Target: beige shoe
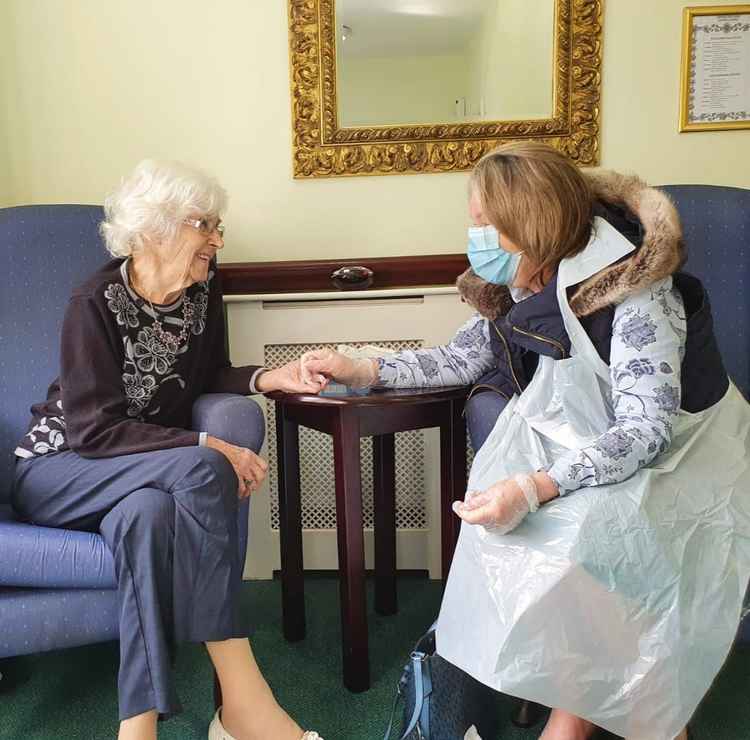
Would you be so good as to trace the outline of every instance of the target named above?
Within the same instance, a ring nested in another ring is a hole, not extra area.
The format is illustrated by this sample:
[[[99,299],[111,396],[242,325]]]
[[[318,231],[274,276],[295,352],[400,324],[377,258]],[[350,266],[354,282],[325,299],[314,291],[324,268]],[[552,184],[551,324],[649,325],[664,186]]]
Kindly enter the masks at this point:
[[[208,734],[208,740],[237,740],[226,731],[221,722],[220,716],[221,708],[218,708],[210,724]],[[317,732],[308,731],[303,734],[301,740],[324,740]]]
[[[208,740],[237,740],[226,731],[221,722],[220,716],[221,708],[218,708],[209,726],[208,735]]]

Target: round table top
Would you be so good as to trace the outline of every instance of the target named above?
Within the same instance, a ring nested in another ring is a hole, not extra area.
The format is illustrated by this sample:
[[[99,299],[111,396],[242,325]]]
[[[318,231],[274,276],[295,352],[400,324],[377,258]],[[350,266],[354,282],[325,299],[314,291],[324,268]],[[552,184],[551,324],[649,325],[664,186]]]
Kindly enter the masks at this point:
[[[339,406],[343,405],[360,406],[375,406],[389,404],[404,404],[427,403],[465,398],[471,390],[471,386],[451,386],[436,388],[416,388],[394,389],[377,388],[365,389],[353,389],[333,382],[322,394],[290,394],[279,391],[274,391],[264,394],[267,398],[289,404],[316,406]]]

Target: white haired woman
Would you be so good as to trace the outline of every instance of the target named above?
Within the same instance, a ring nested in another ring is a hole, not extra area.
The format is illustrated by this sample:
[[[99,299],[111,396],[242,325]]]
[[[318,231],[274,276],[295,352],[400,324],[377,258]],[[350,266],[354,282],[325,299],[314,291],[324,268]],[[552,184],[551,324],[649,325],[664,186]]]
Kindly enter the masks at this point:
[[[181,711],[170,673],[175,643],[204,641],[220,680],[225,704],[210,726],[209,737],[294,740],[319,737],[301,730],[276,702],[256,664],[238,609],[241,574],[237,542],[237,502],[259,488],[268,466],[258,455],[262,433],[254,451],[190,428],[193,403],[203,393],[247,394],[272,390],[317,392],[319,385],[301,380],[296,362],[271,372],[256,366],[232,367],[226,355],[221,290],[215,265],[216,252],[224,246],[221,215],[226,205],[226,192],[214,179],[182,165],[144,160],[107,200],[101,231],[113,259],[75,290],[67,306],[62,329],[60,375],[50,386],[46,400],[33,406],[29,431],[19,444],[13,504],[19,515],[36,524],[100,532],[114,556],[120,606],[119,739],[156,739],[157,718]]]

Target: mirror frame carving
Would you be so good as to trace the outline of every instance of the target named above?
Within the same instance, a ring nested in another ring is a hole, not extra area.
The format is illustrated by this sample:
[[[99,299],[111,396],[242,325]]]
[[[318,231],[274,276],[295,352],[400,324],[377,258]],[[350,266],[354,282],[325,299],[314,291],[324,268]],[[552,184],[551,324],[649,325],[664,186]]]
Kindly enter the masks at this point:
[[[578,164],[597,165],[599,161],[598,145],[601,77],[602,0],[555,0],[553,92],[553,117],[545,119],[409,125],[385,125],[366,127],[339,127],[337,113],[335,0],[288,0],[294,178],[305,178],[447,172],[469,170],[483,154],[505,141],[522,138],[539,139],[562,151]]]

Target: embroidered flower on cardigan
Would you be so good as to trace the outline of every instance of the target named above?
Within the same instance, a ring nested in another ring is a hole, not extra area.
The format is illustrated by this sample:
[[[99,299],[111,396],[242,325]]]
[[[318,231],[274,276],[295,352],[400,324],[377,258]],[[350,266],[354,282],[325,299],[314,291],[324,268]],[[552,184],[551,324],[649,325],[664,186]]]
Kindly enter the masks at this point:
[[[65,441],[64,435],[58,430],[49,430],[48,438],[47,441],[40,440],[34,443],[34,452],[38,454],[45,454],[58,451]]]
[[[177,353],[177,334],[174,346],[164,340],[173,336],[170,332],[161,335],[153,328],[157,322],[152,319],[152,325],[139,329],[134,343],[127,334],[127,329],[140,327],[140,319],[138,307],[128,294],[123,285],[110,284],[105,291],[108,309],[115,315],[118,325],[124,327],[124,337],[125,357],[122,378],[128,404],[127,415],[138,418],[146,409],[164,381],[176,380],[183,388],[185,384],[179,373],[172,372],[178,355],[185,352],[187,348],[182,346]],[[208,305],[209,281],[198,283],[199,289],[193,297],[184,296],[182,306],[183,320],[193,335],[199,335],[205,330]]]
[[[108,300],[107,305],[110,311],[115,314],[117,325],[135,328],[139,325],[138,316],[138,308],[130,299],[123,285],[114,283],[106,287],[104,295]]]
[[[125,393],[129,403],[127,411],[128,416],[134,417],[139,415],[143,409],[147,406],[156,389],[157,385],[154,376],[150,375],[143,375],[137,373],[123,373],[123,380],[125,388]]]
[[[199,293],[193,298],[191,312],[189,318],[192,334],[199,335],[204,331],[207,313],[208,301],[208,294],[205,290]],[[206,285],[202,283],[201,286]]]
[[[175,355],[150,327],[146,327],[138,332],[137,340],[133,346],[134,357],[139,370],[146,373],[154,371],[160,375],[166,374],[175,361]]]

